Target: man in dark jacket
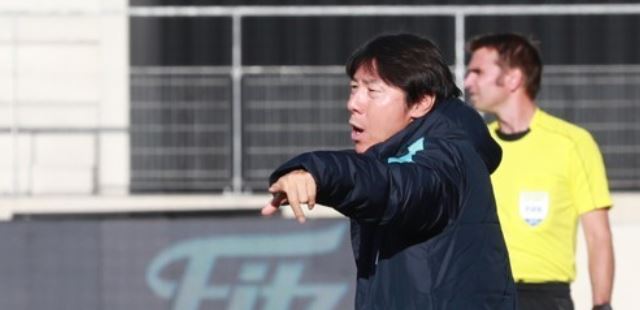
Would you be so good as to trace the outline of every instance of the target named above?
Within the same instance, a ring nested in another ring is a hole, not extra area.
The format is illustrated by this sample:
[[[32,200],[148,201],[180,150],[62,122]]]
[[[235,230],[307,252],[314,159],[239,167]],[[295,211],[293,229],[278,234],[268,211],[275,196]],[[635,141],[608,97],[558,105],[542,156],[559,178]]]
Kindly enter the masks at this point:
[[[491,138],[480,116],[458,99],[460,91],[454,84],[452,75],[436,46],[428,40],[409,34],[379,36],[358,49],[347,62],[347,73],[351,78],[351,94],[347,105],[355,151],[319,151],[299,155],[278,168],[271,176],[269,190],[275,196],[261,211],[266,215],[273,214],[281,204],[288,203],[300,222],[305,222],[301,204],[307,204],[310,210],[316,202],[334,208],[351,219],[352,244],[357,267],[357,289],[355,305],[357,309],[515,309],[515,291],[506,249],[497,217],[489,175],[499,164],[501,151]]]

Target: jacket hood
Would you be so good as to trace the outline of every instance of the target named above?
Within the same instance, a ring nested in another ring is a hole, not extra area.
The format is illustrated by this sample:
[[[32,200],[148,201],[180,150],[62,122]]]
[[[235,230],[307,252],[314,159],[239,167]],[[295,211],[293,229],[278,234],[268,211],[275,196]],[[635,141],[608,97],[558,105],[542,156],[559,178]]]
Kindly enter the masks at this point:
[[[484,162],[489,172],[493,173],[500,164],[502,156],[502,149],[491,136],[482,116],[474,109],[459,99],[450,99],[440,103],[436,110],[440,110],[442,114],[462,128],[471,143]]]

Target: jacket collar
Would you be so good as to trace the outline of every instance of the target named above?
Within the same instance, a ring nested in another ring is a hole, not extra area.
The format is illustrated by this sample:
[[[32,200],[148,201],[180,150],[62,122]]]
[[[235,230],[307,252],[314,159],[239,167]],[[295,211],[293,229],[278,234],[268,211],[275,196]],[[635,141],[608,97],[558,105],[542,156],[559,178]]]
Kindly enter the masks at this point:
[[[457,99],[450,99],[436,102],[434,109],[422,117],[414,120],[405,128],[387,140],[371,147],[366,153],[383,160],[393,156],[398,156],[407,152],[407,147],[421,138],[430,138],[450,136],[451,137],[462,137],[463,135],[457,127],[446,117],[442,115],[442,110],[445,104],[456,104],[451,101],[460,101]]]

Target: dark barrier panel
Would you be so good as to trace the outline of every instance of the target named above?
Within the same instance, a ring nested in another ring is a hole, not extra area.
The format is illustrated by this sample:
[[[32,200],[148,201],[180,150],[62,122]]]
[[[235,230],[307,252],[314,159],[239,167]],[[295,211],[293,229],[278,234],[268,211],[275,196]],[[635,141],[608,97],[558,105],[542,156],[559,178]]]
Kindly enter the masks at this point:
[[[0,227],[0,309],[58,309],[63,310],[82,309],[177,309],[184,310],[207,309],[353,309],[355,271],[349,239],[348,223],[345,219],[312,220],[303,226],[287,219],[238,218],[219,219],[182,219],[170,220],[154,219],[86,221],[40,221],[4,223]]]
[[[246,66],[260,65],[265,66],[317,66],[334,65],[343,66],[355,49],[379,34],[384,33],[413,32],[429,38],[440,47],[445,60],[450,64],[455,63],[455,21],[453,16],[380,16],[279,16],[275,17],[259,16],[244,17],[242,23],[242,64]],[[143,46],[141,50],[149,52]]]
[[[130,109],[131,175],[131,192],[215,192],[231,186],[232,168],[232,127],[231,80],[228,75],[207,73],[196,70],[184,70],[179,73],[169,71],[159,74],[138,68],[131,71],[130,86],[131,105]]]
[[[353,144],[350,139],[349,115],[346,104],[349,93],[349,80],[345,74],[325,74],[265,75],[246,75],[243,80],[243,104],[242,108],[243,122],[243,179],[245,187],[254,191],[265,191],[268,186],[268,176],[283,162],[300,153],[321,149],[326,150],[353,149]]]

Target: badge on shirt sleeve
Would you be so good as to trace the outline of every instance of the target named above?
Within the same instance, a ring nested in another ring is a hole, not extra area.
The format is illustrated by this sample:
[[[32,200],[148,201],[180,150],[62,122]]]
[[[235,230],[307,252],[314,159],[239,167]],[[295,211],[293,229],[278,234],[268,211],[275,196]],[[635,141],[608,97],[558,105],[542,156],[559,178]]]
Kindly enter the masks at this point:
[[[545,219],[548,214],[549,204],[549,194],[546,192],[520,192],[519,202],[520,214],[526,223],[533,227],[537,226]]]

